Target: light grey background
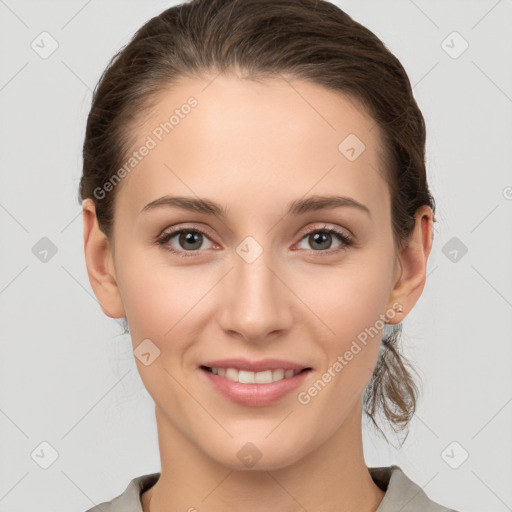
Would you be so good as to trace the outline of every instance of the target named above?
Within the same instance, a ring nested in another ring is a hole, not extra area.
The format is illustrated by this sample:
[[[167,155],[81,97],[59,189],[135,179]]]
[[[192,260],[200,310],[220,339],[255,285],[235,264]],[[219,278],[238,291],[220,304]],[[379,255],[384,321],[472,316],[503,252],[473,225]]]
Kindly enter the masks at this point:
[[[104,316],[89,285],[83,254],[81,209],[77,197],[85,123],[93,88],[109,59],[145,21],[174,3],[166,1],[40,1],[0,0],[0,166],[0,224],[2,245],[0,265],[0,511],[83,511],[122,492],[133,477],[160,470],[152,401],[142,385],[136,369],[130,343],[118,322]],[[404,64],[427,123],[427,161],[430,184],[439,208],[426,288],[414,311],[404,320],[404,348],[423,375],[423,394],[406,443],[399,452],[371,433],[365,433],[365,450],[368,466],[398,464],[432,499],[461,511],[503,512],[512,510],[512,373],[512,288],[511,283],[512,239],[512,1],[393,0],[389,1],[348,0],[336,4],[376,33]],[[58,252],[43,262],[35,249],[43,236],[51,240]],[[39,54],[50,51],[53,38],[59,47],[45,59]],[[59,456],[46,470],[40,466],[51,462],[54,449]],[[465,40],[470,46],[460,55]]]

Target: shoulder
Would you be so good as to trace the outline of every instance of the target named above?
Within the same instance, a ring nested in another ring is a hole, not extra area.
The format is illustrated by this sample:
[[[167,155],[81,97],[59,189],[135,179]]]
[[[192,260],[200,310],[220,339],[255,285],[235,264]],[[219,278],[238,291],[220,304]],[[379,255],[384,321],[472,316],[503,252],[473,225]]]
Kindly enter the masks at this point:
[[[150,473],[152,474],[143,475],[132,479],[126,488],[121,494],[110,501],[100,503],[84,512],[142,512],[142,508],[140,500],[140,494],[154,485],[160,476],[160,473]]]
[[[373,480],[386,494],[375,512],[458,512],[445,507],[431,500],[420,486],[407,477],[407,476],[399,466],[393,465],[394,466],[368,468]]]

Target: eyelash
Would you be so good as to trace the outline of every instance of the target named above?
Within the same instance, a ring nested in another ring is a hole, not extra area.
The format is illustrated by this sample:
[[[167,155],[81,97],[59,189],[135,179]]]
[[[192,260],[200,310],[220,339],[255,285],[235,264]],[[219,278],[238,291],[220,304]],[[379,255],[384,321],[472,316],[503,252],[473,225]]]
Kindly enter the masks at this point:
[[[196,256],[202,250],[186,251],[179,251],[166,244],[172,238],[177,234],[184,232],[200,233],[207,238],[210,239],[207,233],[202,229],[194,227],[189,228],[185,227],[174,230],[170,232],[164,233],[156,239],[156,243],[161,246],[166,250],[183,258]],[[323,253],[332,254],[344,250],[354,244],[354,240],[350,237],[338,230],[324,226],[323,228],[312,228],[305,232],[299,241],[301,241],[309,235],[313,233],[327,233],[335,235],[343,245],[341,248],[335,249],[316,251],[312,251],[316,256],[320,256]]]

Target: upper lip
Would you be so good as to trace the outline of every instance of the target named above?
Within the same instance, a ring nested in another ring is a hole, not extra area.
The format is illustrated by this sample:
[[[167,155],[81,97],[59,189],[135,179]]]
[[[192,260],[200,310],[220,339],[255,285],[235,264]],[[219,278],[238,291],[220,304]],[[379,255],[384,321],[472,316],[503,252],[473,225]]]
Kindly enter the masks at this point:
[[[242,358],[228,358],[230,359],[214,360],[205,362],[200,366],[206,366],[212,368],[233,368],[241,370],[256,372],[260,371],[281,369],[288,370],[288,369],[299,370],[310,368],[309,366],[299,363],[277,359],[265,359],[254,361]]]

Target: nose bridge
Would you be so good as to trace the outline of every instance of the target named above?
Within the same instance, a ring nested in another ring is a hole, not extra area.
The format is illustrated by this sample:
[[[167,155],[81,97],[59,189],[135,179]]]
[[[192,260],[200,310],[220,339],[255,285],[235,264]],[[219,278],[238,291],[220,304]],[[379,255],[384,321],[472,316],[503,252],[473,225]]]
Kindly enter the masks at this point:
[[[255,340],[263,338],[275,330],[285,330],[289,328],[292,322],[292,316],[289,299],[285,295],[290,293],[278,277],[274,267],[280,267],[273,260],[271,247],[264,247],[252,237],[246,237],[235,249],[233,256],[233,269],[224,286],[225,300],[223,300],[222,327],[227,330],[239,332],[246,340]]]

